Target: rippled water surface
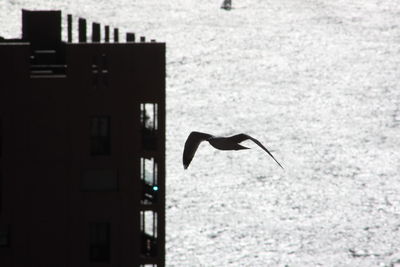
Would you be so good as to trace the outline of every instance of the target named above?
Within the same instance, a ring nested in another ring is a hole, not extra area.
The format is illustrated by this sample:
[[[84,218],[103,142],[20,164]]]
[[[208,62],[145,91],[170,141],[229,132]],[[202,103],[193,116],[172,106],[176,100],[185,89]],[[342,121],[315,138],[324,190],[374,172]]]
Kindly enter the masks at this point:
[[[11,38],[20,35],[20,9],[60,9],[64,12],[83,17],[167,43],[167,266],[394,266],[400,262],[400,4],[395,0],[245,0],[233,2],[234,10],[228,11],[218,9],[222,1],[168,0],[61,1],[1,0],[0,5],[0,35]],[[217,151],[202,143],[189,169],[184,171],[181,164],[181,153],[186,136],[193,130],[225,135],[246,132],[265,144],[285,167],[284,172],[260,149],[248,142],[253,149],[239,152]]]

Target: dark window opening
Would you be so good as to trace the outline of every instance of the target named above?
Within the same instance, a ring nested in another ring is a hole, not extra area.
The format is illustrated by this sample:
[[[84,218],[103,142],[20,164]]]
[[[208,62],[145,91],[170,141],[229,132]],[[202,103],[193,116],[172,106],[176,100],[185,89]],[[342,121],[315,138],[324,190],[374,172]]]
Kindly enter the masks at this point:
[[[9,247],[10,243],[10,234],[9,227],[7,226],[5,227],[0,227],[0,247]]]
[[[157,150],[157,137],[156,135],[158,127],[158,107],[157,103],[141,103],[141,115],[142,137],[142,143],[143,149],[150,150]]]
[[[97,262],[110,262],[110,223],[91,223],[90,226],[90,261]]]
[[[101,70],[102,78],[104,86],[106,86],[107,87],[109,83],[108,82],[108,61],[107,56],[106,54],[102,54],[101,59],[102,57],[102,68]]]
[[[2,169],[0,169],[0,217],[2,213],[3,197],[2,199],[3,195],[3,182]]]
[[[157,255],[157,213],[154,211],[141,211],[140,216],[141,241],[141,254],[147,257],[156,257]]]
[[[110,137],[110,118],[106,116],[95,116],[91,118],[90,134],[91,136],[91,156],[102,155],[110,155],[111,146]]]
[[[108,169],[92,169],[88,170],[83,170],[81,178],[81,190],[85,192],[114,192],[118,191],[118,172],[114,170]]]
[[[142,191],[141,204],[153,204],[157,202],[158,193],[159,189],[158,182],[158,175],[157,164],[154,158],[147,159],[142,157],[140,164],[141,175]]]
[[[107,73],[108,71],[108,61],[107,56],[104,52],[101,56],[102,60],[101,59],[102,63],[102,71],[103,73]]]
[[[100,56],[96,55],[92,57],[92,84],[94,88],[98,88],[100,79],[102,80],[104,86],[108,87],[108,62],[107,55],[103,53]]]
[[[2,156],[2,151],[3,145],[2,147],[3,141],[3,128],[2,121],[0,118],[0,159]]]
[[[93,56],[92,59],[92,66],[91,64],[92,70],[92,86],[95,88],[97,88],[98,84],[98,79],[99,67],[98,60],[96,56]]]

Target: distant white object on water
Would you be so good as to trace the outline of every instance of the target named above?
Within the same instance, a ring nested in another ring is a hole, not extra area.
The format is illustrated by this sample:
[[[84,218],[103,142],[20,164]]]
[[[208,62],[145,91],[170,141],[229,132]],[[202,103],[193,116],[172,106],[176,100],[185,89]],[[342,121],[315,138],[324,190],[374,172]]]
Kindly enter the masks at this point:
[[[221,6],[221,8],[227,10],[231,10],[232,6],[232,4],[231,0],[224,0]]]

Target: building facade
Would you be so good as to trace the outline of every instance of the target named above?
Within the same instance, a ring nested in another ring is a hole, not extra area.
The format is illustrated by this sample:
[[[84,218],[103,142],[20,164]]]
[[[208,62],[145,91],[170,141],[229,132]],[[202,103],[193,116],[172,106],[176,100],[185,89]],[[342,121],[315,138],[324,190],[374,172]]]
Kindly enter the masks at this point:
[[[76,267],[99,266],[164,266],[165,258],[165,43],[147,42],[143,36],[137,43],[133,34],[127,33],[125,42],[120,42],[118,29],[103,28],[97,23],[92,24],[91,40],[87,40],[86,20],[82,19],[75,21],[68,14],[67,25],[67,40],[63,42],[61,31],[62,16],[60,11],[29,11],[23,10],[22,39],[0,39],[0,266]],[[78,28],[78,42],[73,42],[74,26]]]

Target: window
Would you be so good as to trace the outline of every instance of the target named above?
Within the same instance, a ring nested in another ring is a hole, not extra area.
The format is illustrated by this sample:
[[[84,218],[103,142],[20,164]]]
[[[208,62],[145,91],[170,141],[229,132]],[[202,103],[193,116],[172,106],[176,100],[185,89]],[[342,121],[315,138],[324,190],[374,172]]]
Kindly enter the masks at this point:
[[[141,106],[141,118],[142,126],[145,128],[149,130],[157,130],[158,126],[157,115],[157,110],[158,106],[157,103],[142,103]]]
[[[106,54],[102,54],[101,56],[102,66],[101,75],[102,73],[102,78],[104,86],[108,86],[109,82],[108,81],[108,59]]]
[[[3,141],[3,129],[2,120],[0,117],[0,159],[2,156],[2,149],[3,145],[2,147]]]
[[[108,60],[107,55],[104,53],[99,56],[100,55],[94,55],[92,58],[92,66],[91,64],[92,70],[92,84],[95,89],[96,87],[101,86],[99,83],[100,78],[102,79],[103,85],[107,87],[108,85]]]
[[[0,169],[0,215],[1,217],[2,210],[3,190],[3,182],[2,169]]]
[[[98,58],[97,56],[93,56],[92,59],[92,66],[91,64],[92,70],[92,86],[95,88],[97,88],[98,84],[99,69]]]
[[[0,247],[9,247],[10,240],[9,227],[10,226],[1,226],[0,229]]]
[[[90,226],[90,261],[97,262],[110,262],[110,223],[91,223]]]
[[[141,240],[141,249],[142,255],[144,255],[148,257],[156,257],[157,255],[157,213],[154,211],[146,210],[148,211],[141,211],[140,214],[140,218]]]
[[[142,143],[143,149],[150,150],[156,150],[157,146],[157,143],[156,132],[158,128],[158,107],[157,103],[142,103],[141,106],[141,114],[142,136]]]
[[[81,187],[82,191],[96,192],[113,191],[118,191],[118,175],[117,171],[108,169],[94,169],[92,170],[85,170],[82,174]]]
[[[110,137],[110,118],[107,116],[93,116],[91,119],[90,131],[91,139],[91,156],[102,155],[110,155],[111,150]]]
[[[157,197],[159,189],[158,182],[158,176],[157,163],[153,157],[149,158],[143,158],[142,156],[140,164],[142,188],[142,195],[141,204],[153,204],[157,202]]]

